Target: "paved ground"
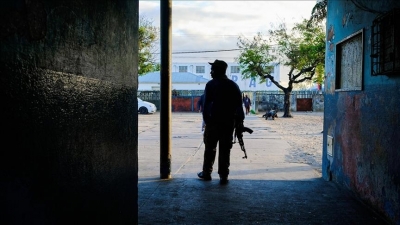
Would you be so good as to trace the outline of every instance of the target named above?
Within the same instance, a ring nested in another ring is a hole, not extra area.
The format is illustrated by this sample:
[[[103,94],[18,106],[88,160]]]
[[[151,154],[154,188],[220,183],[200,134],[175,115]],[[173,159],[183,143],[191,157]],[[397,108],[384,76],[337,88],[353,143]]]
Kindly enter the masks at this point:
[[[201,170],[204,147],[200,130],[201,122],[201,115],[197,113],[172,113],[172,180],[160,180],[159,169],[160,134],[159,129],[160,120],[159,113],[151,115],[139,115],[139,182],[138,186],[139,224],[360,224],[364,225],[375,224],[388,224],[355,198],[349,191],[332,182],[324,181],[319,173],[310,165],[286,161],[289,154],[289,146],[284,137],[270,130],[266,121],[259,115],[252,115],[246,118],[244,125],[253,129],[253,134],[244,133],[244,138],[248,159],[242,159],[243,154],[238,143],[232,148],[229,184],[225,186],[219,185],[219,178],[217,172],[213,173],[213,180],[208,182],[198,179],[196,173]]]

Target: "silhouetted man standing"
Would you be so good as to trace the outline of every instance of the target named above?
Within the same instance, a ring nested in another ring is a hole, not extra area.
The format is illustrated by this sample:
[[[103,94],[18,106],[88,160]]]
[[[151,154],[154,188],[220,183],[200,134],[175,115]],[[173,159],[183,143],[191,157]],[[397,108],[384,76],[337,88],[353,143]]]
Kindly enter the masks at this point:
[[[243,127],[244,114],[242,106],[242,99],[241,92],[237,84],[231,80],[226,75],[227,63],[220,60],[216,60],[211,64],[211,76],[213,79],[207,83],[204,92],[205,96],[204,101],[203,119],[206,125],[204,135],[205,150],[204,155],[203,170],[197,174],[202,180],[212,180],[211,175],[216,155],[216,151],[217,143],[219,146],[218,169],[218,173],[220,177],[220,184],[226,184],[228,180],[230,161],[230,152],[232,147],[233,135],[235,124],[241,124]]]

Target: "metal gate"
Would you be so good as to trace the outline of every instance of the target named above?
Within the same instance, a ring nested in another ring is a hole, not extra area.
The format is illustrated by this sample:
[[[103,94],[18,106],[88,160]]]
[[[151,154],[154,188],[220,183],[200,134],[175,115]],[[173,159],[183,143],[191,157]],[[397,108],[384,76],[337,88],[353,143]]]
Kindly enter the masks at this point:
[[[296,101],[296,110],[299,111],[313,111],[312,108],[312,99],[310,98],[297,98]]]

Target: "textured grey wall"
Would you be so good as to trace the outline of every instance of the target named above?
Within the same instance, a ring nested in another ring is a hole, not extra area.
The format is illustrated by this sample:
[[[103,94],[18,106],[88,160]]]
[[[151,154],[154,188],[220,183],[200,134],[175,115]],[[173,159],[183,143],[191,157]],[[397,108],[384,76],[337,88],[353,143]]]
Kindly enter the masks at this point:
[[[133,224],[137,223],[137,54],[138,0],[96,0],[4,0],[0,6],[0,101],[3,106],[0,111],[2,128],[0,162],[0,217],[3,224]]]

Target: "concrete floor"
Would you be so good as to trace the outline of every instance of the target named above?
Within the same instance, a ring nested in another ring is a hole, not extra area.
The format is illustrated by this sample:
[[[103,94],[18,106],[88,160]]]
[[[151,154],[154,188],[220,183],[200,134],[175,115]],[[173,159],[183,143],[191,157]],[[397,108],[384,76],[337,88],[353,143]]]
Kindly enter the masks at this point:
[[[201,171],[204,147],[200,130],[201,122],[201,114],[195,113],[172,113],[172,163],[171,168],[172,179],[166,180],[160,180],[159,152],[160,148],[159,113],[149,115],[139,115],[139,141],[138,145],[139,163],[138,203],[139,209],[139,224],[342,224],[388,224],[383,219],[354,197],[350,191],[334,183],[323,180],[319,172],[309,165],[305,164],[287,162],[285,158],[289,153],[289,145],[284,137],[268,129],[268,123],[259,115],[248,116],[245,121],[245,125],[255,130],[253,134],[244,133],[244,138],[248,159],[242,159],[243,154],[238,143],[232,148],[229,184],[224,186],[220,185],[218,174],[214,172],[212,181],[203,181],[197,178],[196,172]],[[219,168],[216,161],[215,172]]]

